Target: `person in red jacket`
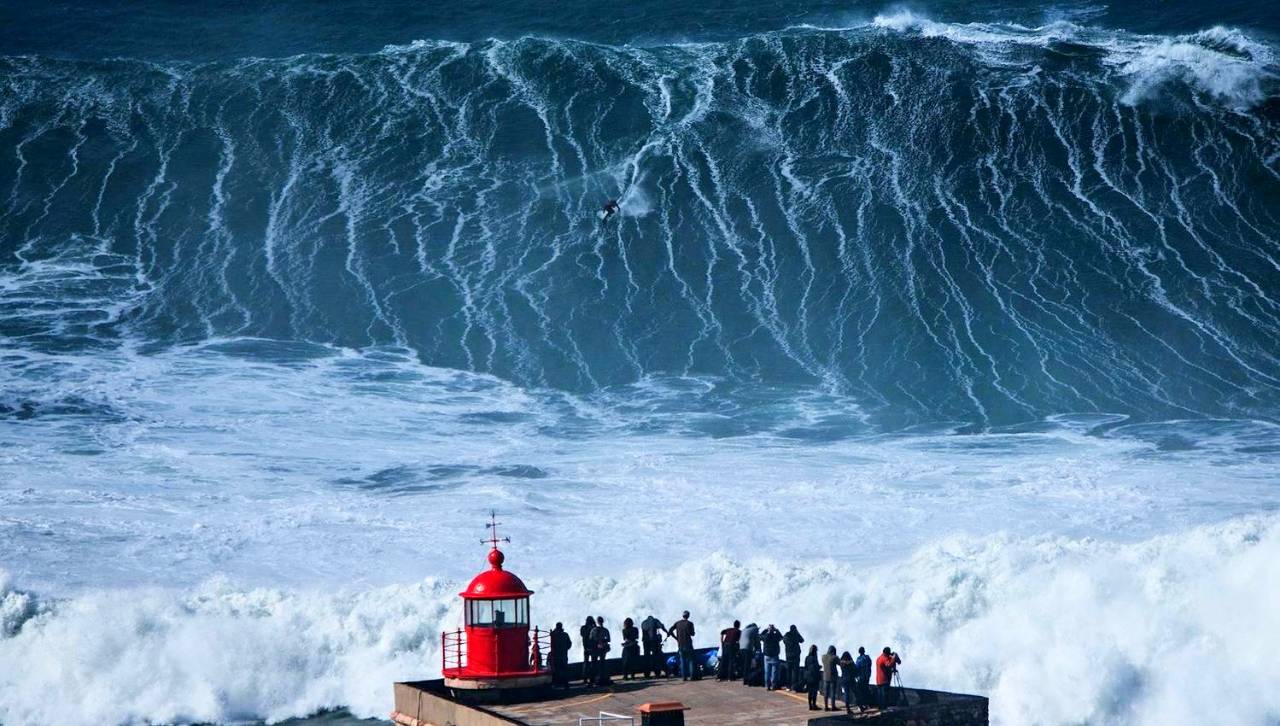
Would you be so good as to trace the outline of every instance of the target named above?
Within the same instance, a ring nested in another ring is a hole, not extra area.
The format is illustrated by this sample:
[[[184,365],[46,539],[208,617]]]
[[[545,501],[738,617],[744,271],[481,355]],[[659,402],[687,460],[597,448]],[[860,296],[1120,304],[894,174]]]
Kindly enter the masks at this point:
[[[902,662],[899,656],[886,646],[876,661],[876,678],[880,707],[885,708],[894,702],[892,698],[892,681],[898,665]]]

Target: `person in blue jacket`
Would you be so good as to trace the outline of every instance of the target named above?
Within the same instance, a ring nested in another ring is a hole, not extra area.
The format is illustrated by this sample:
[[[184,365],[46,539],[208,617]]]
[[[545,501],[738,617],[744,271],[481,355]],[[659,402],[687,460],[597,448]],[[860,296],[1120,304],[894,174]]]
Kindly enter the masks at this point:
[[[872,668],[872,660],[865,652],[865,647],[858,647],[858,657],[854,661],[855,683],[855,697],[860,711],[865,709],[871,705],[869,686]]]

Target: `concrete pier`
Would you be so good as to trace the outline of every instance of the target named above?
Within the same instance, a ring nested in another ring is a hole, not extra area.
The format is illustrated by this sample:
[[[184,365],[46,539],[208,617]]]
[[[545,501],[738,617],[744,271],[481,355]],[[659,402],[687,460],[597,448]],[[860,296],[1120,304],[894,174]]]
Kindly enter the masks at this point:
[[[678,702],[689,708],[685,713],[685,723],[696,726],[744,726],[748,724],[775,724],[779,726],[833,726],[841,723],[874,726],[980,726],[988,723],[988,700],[984,697],[913,688],[904,689],[906,704],[882,711],[878,709],[852,714],[808,710],[806,695],[744,686],[739,682],[716,682],[713,677],[688,682],[675,678],[655,678],[624,681],[616,676],[610,686],[586,688],[578,685],[566,691],[543,688],[514,690],[498,702],[475,703],[464,693],[450,688],[441,680],[395,683],[395,711],[391,718],[402,726],[498,726],[504,724],[522,724],[528,726],[577,726],[579,717],[597,717],[602,711],[633,716],[639,725],[638,708],[645,703]],[[621,663],[615,659],[605,662],[615,674]],[[570,676],[579,676],[581,664],[571,664]]]

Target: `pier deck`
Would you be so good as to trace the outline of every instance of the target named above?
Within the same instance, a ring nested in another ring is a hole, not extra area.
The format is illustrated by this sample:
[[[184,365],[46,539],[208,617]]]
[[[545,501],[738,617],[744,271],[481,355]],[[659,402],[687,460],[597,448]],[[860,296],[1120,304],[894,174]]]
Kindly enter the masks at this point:
[[[518,703],[459,704],[439,680],[396,684],[396,722],[402,726],[501,726],[505,724],[523,724],[527,726],[577,726],[579,717],[594,718],[605,712],[637,717],[637,708],[644,703],[678,702],[687,707],[685,722],[691,726],[730,726],[750,724],[773,724],[779,726],[832,726],[843,723],[870,726],[940,725],[975,726],[987,723],[987,698],[919,689],[906,689],[907,706],[846,716],[844,712],[809,711],[806,695],[744,686],[739,682],[718,682],[713,679],[690,681],[654,678],[631,681],[616,680],[611,686],[591,688],[576,687],[568,691],[544,692],[539,698]]]
[[[578,689],[576,694],[564,699],[491,707],[497,712],[525,723],[549,726],[564,724],[577,725],[579,716],[596,716],[602,711],[634,715],[641,704],[654,702],[679,702],[690,709],[685,715],[686,724],[724,725],[769,723],[781,726],[804,726],[814,716],[822,715],[821,711],[809,711],[806,696],[785,691],[768,691],[759,687],[747,687],[738,682],[720,683],[713,679],[687,682],[677,679],[641,679],[634,681],[617,681],[609,687],[593,689]]]

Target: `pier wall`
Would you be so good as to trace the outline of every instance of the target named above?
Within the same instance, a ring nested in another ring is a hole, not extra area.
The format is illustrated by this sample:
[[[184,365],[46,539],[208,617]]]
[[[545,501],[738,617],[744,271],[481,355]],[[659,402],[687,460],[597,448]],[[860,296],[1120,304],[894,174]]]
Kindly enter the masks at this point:
[[[761,688],[738,688],[708,683],[686,683],[676,679],[635,682],[615,681],[614,686],[588,691],[577,689],[572,693],[542,689],[522,689],[494,702],[476,703],[468,695],[450,688],[440,679],[394,684],[395,710],[391,717],[398,726],[505,726],[534,723],[573,724],[579,715],[592,715],[602,708],[601,698],[609,698],[608,709],[623,713],[634,713],[636,707],[647,701],[679,701],[691,707],[690,717],[695,723],[744,726],[772,723],[802,724],[824,726],[863,724],[870,726],[987,726],[989,702],[986,697],[921,689],[904,689],[905,703],[883,713],[856,714],[851,717],[841,713],[816,713],[806,710],[803,696],[767,693]]]
[[[479,705],[462,703],[454,699],[442,679],[423,681],[394,683],[394,711],[391,719],[400,726],[505,726],[518,725],[523,722],[512,719]]]
[[[843,715],[831,715],[813,718],[808,721],[809,726],[832,726],[854,723],[872,726],[986,726],[989,722],[989,702],[986,697],[922,689],[904,688],[908,706],[895,708],[882,714],[860,717],[855,722]]]

